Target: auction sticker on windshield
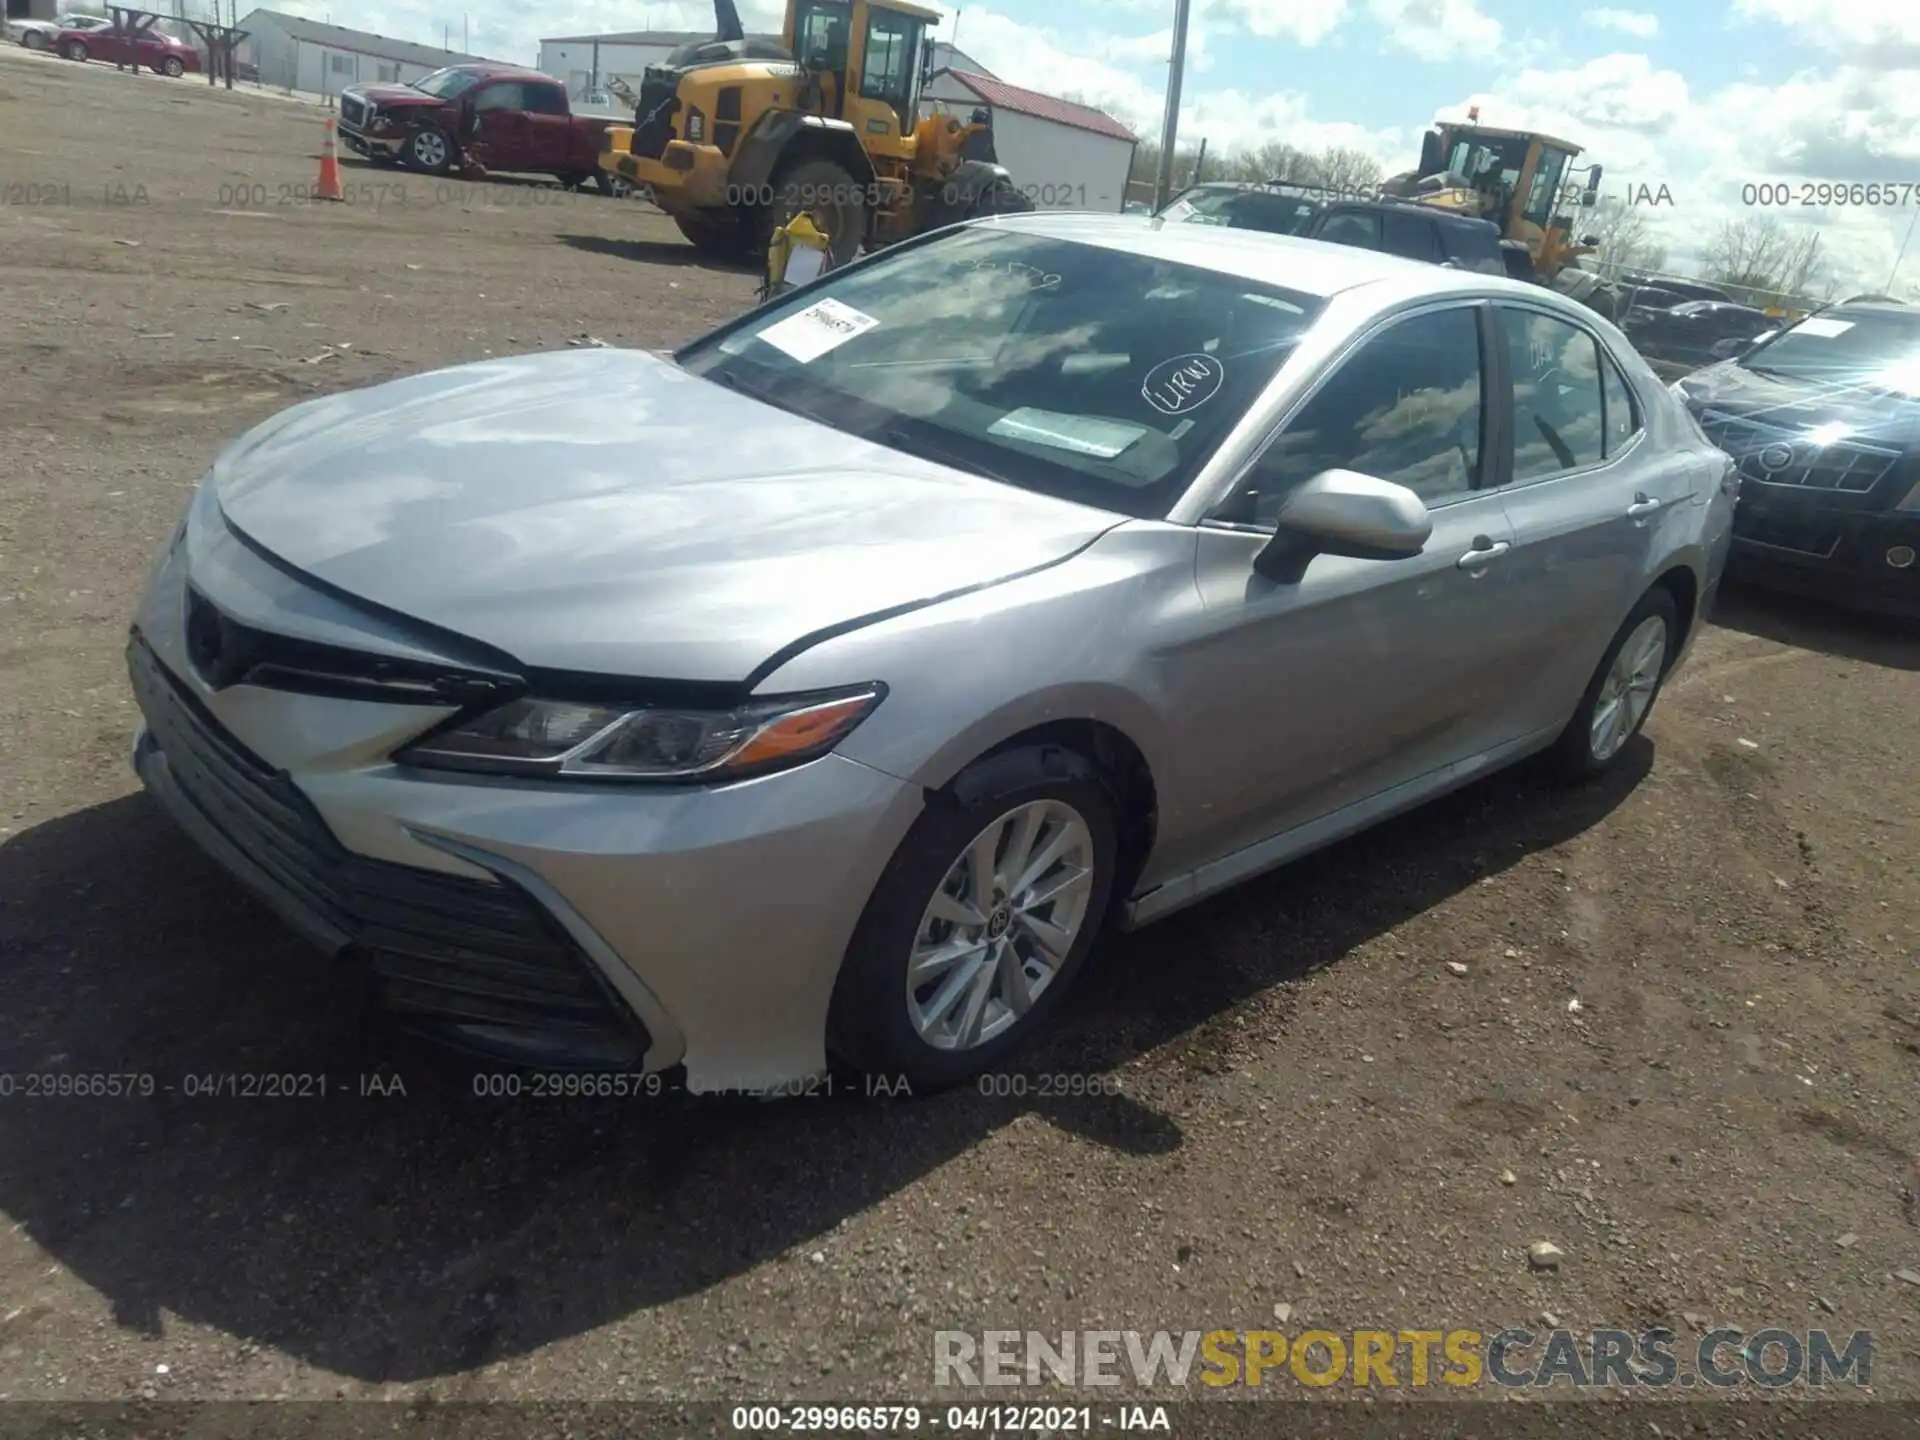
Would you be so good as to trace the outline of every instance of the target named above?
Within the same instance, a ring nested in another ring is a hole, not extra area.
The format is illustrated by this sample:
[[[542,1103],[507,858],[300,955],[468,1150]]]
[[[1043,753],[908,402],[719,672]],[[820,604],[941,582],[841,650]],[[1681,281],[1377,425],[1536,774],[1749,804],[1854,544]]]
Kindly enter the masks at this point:
[[[808,363],[880,324],[880,320],[833,299],[823,299],[803,310],[758,332],[756,338],[773,346],[800,363]]]
[[[1853,328],[1853,322],[1816,317],[1805,320],[1790,333],[1799,336],[1812,336],[1818,338],[1833,338]]]

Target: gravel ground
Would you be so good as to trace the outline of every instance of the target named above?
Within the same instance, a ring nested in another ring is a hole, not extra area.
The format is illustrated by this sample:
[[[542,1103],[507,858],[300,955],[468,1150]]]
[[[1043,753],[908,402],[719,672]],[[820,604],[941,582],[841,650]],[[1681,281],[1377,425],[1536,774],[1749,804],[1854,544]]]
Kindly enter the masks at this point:
[[[1512,772],[1105,949],[1056,1038],[1028,1056],[1029,1094],[725,1104],[477,1100],[460,1068],[366,1027],[323,964],[215,870],[138,793],[125,760],[133,719],[120,652],[143,566],[220,444],[295,398],[438,365],[583,341],[667,347],[750,304],[754,276],[704,267],[649,208],[535,186],[444,184],[347,164],[348,205],[303,204],[322,130],[311,109],[8,52],[0,63],[0,660],[0,1074],[118,1072],[157,1077],[151,1097],[0,1100],[0,1399],[872,1399],[928,1396],[935,1329],[1535,1327],[1873,1331],[1875,1394],[1920,1398],[1920,641],[1889,627],[1763,597],[1731,595],[1617,779],[1569,797]],[[187,1097],[188,1077],[262,1071],[329,1074],[326,1100]],[[1052,1075],[1097,1078],[1096,1096],[1041,1096]],[[1535,1241],[1565,1252],[1556,1271],[1529,1267]]]

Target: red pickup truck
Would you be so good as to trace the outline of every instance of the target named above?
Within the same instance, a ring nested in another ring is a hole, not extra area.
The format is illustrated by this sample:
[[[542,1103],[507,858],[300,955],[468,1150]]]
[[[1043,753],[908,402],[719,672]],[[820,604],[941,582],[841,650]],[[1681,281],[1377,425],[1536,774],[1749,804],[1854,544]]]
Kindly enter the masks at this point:
[[[503,65],[469,64],[445,68],[407,84],[369,84],[346,87],[339,95],[339,134],[349,149],[377,163],[402,164],[430,174],[502,172],[551,175],[572,186],[593,180],[605,193],[614,193],[610,176],[597,165],[604,130],[616,120],[572,115],[565,87],[555,79],[533,71]]]

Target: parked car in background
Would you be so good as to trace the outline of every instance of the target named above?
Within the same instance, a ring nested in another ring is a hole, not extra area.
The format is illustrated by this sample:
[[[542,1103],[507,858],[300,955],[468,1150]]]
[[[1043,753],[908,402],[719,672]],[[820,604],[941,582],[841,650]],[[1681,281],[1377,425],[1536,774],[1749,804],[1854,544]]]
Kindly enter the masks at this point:
[[[1729,302],[1735,297],[1723,287],[1704,282],[1623,270],[1615,279],[1615,283],[1630,289],[1657,290],[1679,297],[1672,303],[1694,300]]]
[[[1190,188],[1160,212],[1165,221],[1257,230],[1348,245],[1494,275],[1508,274],[1497,227],[1489,221],[1416,204],[1346,198],[1339,193],[1308,186],[1214,182]]]
[[[201,73],[202,63],[198,48],[155,27],[133,34],[110,25],[105,27],[59,30],[54,47],[66,59],[83,62],[93,60],[122,65],[136,65],[175,78],[187,73]]]
[[[1920,313],[1907,306],[1875,302],[1837,305],[1781,330],[1738,358],[1684,376],[1674,387],[1708,435],[1738,462],[1742,483],[1730,571],[1762,585],[1829,598],[1858,607],[1920,618]]]
[[[821,1073],[830,1054],[921,1088],[982,1074],[1056,1015],[1103,927],[1143,924],[1537,751],[1577,778],[1615,768],[1712,604],[1730,533],[1732,467],[1612,326],[1564,297],[1510,280],[1265,234],[1059,211],[979,220],[840,268],[674,352],[602,349],[496,358],[302,402],[224,448],[153,567],[129,641],[140,777],[190,834],[417,1026],[521,1063],[684,1068],[688,1089],[783,1087]]]
[[[10,19],[6,21],[6,35],[8,40],[33,50],[50,51],[55,49],[60,32],[64,30],[79,34],[108,27],[112,23],[107,17],[74,13],[60,16],[52,20]]]
[[[598,167],[604,130],[629,118],[573,115],[565,86],[553,78],[521,68],[487,63],[448,67],[406,84],[365,84],[346,87],[339,96],[339,134],[349,149],[375,162],[405,165],[428,174],[449,174],[465,166],[491,172],[551,175],[570,186],[594,182],[603,193],[624,194],[629,187]]]
[[[1630,310],[1624,329],[1639,351],[1650,359],[1678,365],[1707,365],[1724,353],[1724,347],[1743,344],[1780,326],[1781,321],[1756,308],[1735,303],[1693,300],[1659,311]]]

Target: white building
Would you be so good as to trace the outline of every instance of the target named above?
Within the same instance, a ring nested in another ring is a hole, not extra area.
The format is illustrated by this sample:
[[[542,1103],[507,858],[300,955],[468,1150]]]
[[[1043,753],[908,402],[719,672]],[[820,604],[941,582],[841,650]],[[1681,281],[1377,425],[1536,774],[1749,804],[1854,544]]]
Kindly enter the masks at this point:
[[[611,95],[611,82],[617,80],[637,95],[646,67],[664,61],[680,45],[713,39],[711,32],[675,31],[641,31],[544,39],[541,43],[538,69],[566,83],[575,110],[627,114],[629,109]],[[935,64],[990,74],[968,57],[943,42],[935,42]],[[779,44],[782,38],[776,34],[754,34],[750,38]]]
[[[981,72],[951,67],[937,71],[926,93],[925,110],[937,104],[964,119],[976,108],[985,108],[992,124],[996,155],[1015,183],[1041,209],[1122,211],[1127,197],[1127,183],[1138,141],[1133,131],[1101,110],[1016,87]]]
[[[237,60],[257,65],[261,85],[319,94],[333,94],[354,83],[408,82],[450,65],[483,62],[483,58],[328,24],[264,8],[247,13],[238,26],[249,33],[238,49]]]

